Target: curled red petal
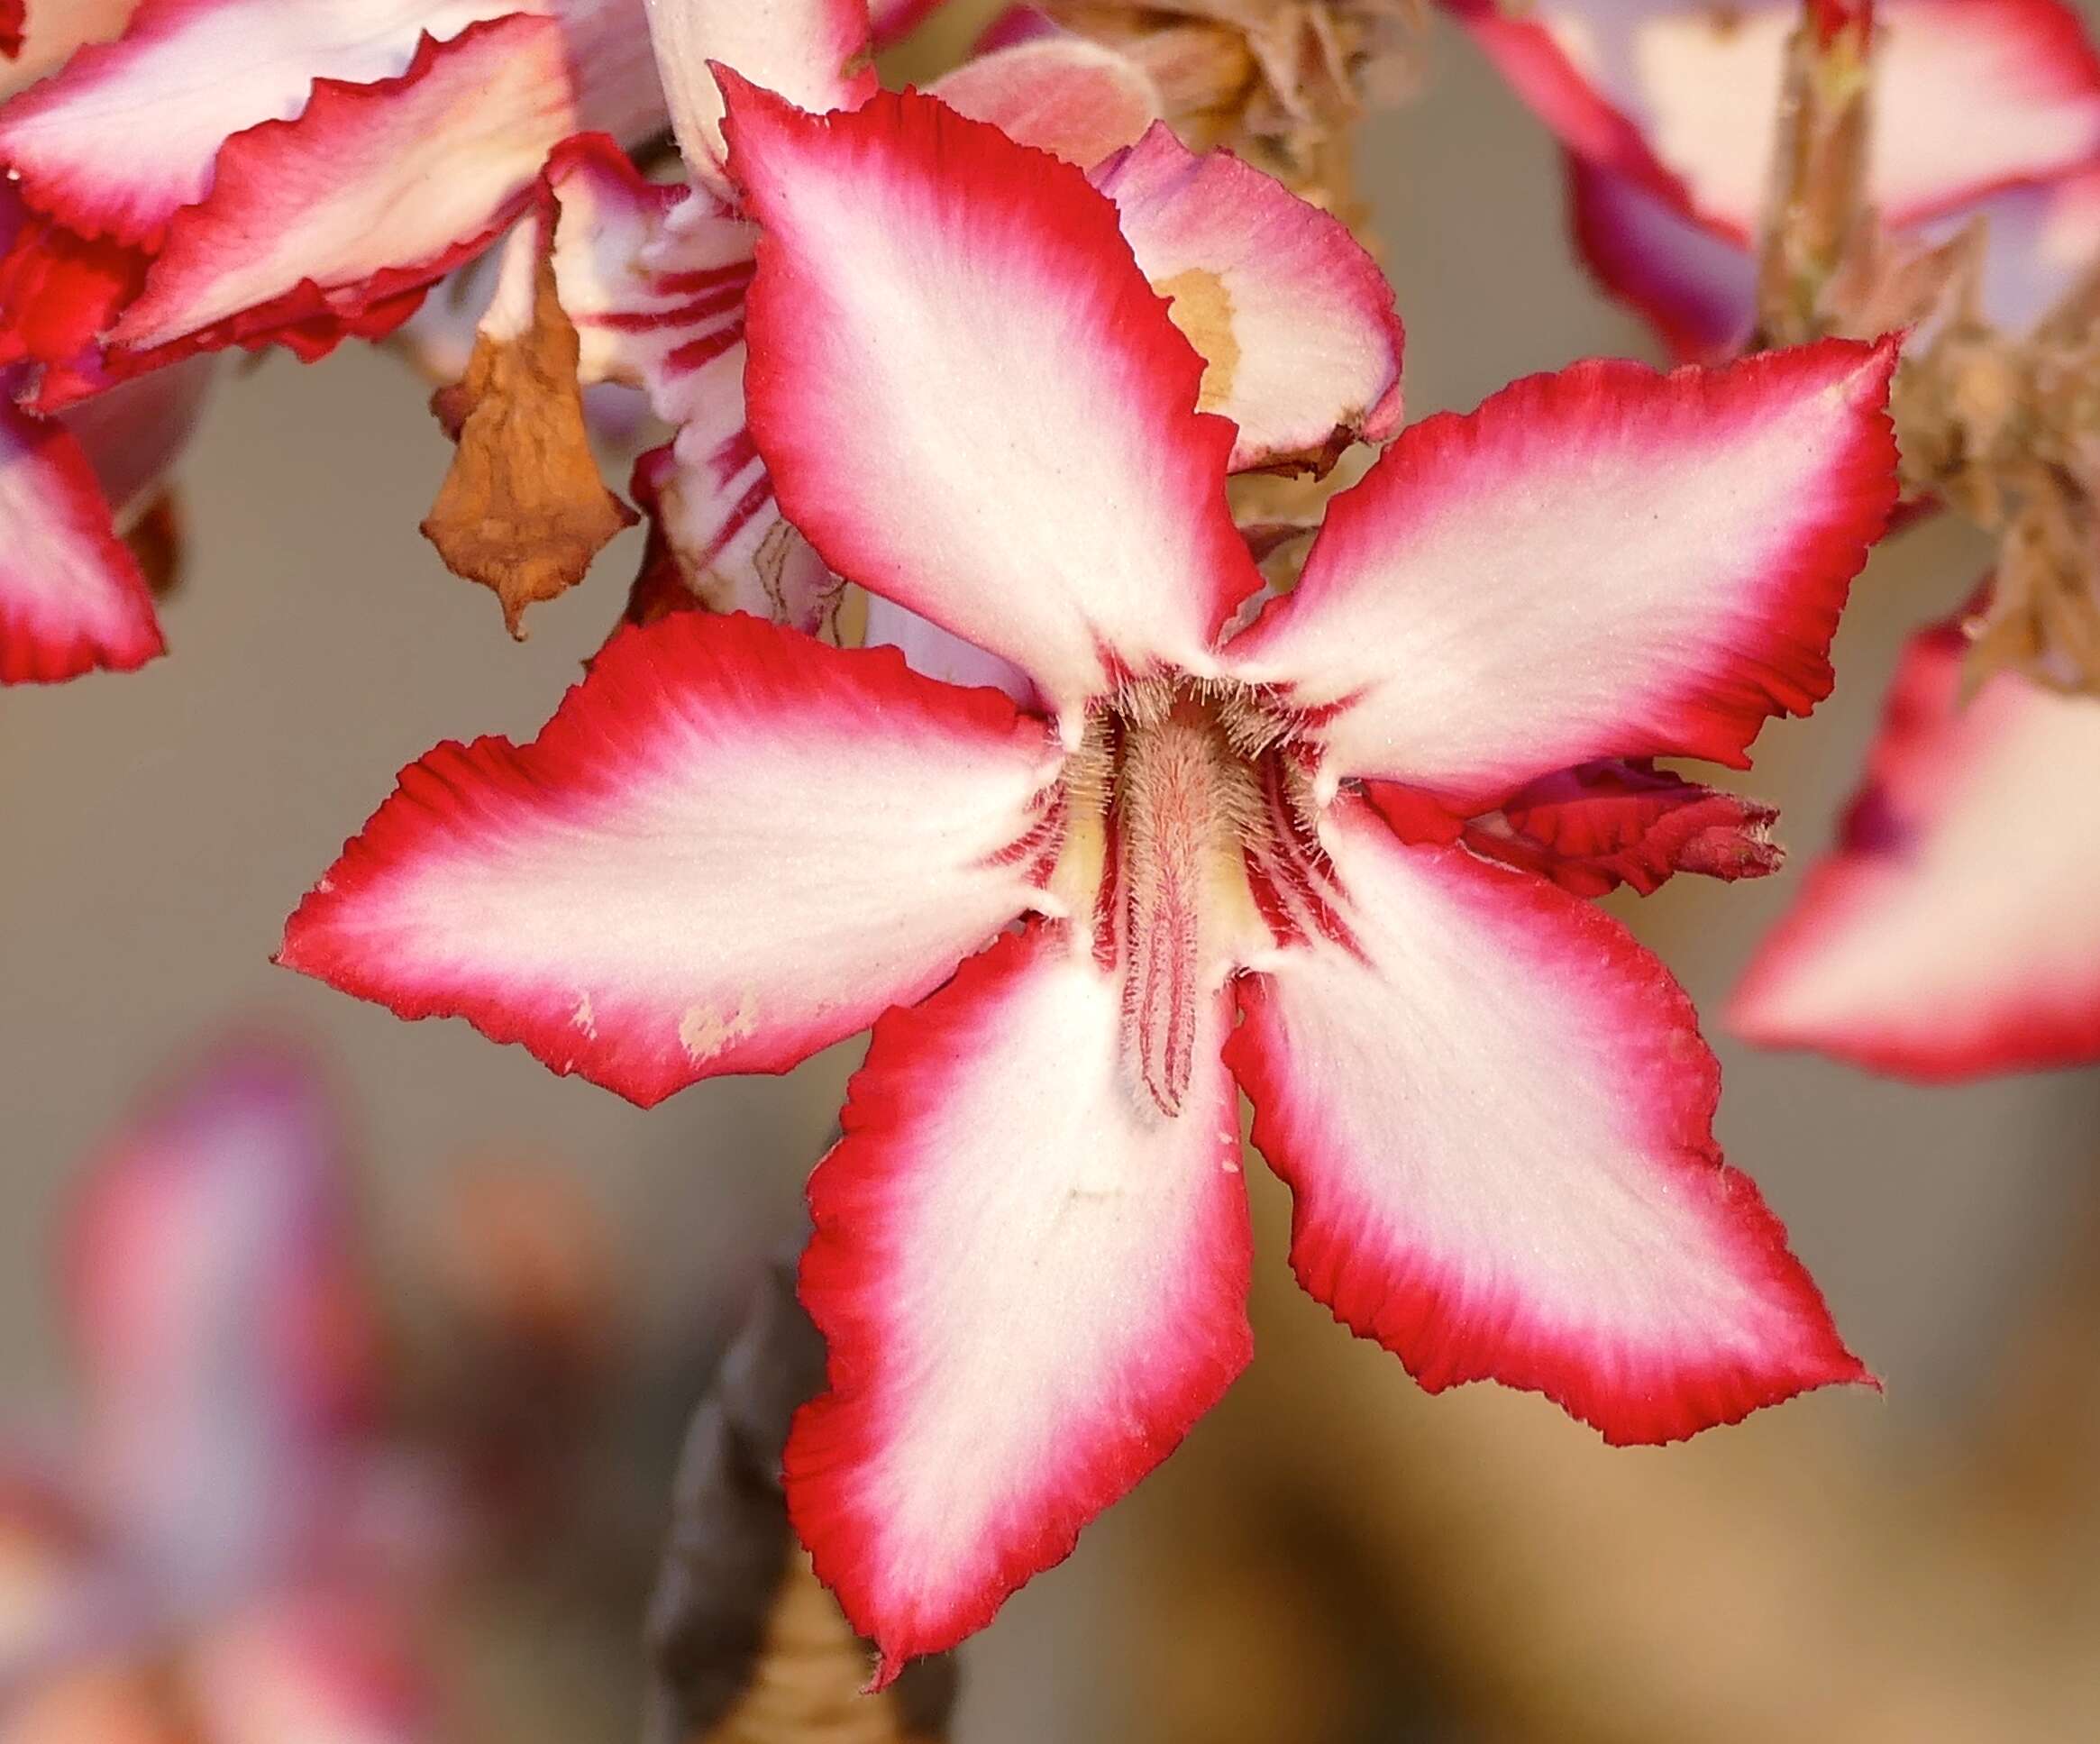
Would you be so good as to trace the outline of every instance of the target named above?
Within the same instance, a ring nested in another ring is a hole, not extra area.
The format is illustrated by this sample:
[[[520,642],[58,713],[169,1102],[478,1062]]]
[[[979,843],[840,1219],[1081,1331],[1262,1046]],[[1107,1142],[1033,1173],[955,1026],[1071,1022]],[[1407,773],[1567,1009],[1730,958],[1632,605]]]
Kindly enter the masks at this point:
[[[1498,811],[1471,821],[1463,838],[1475,852],[1535,872],[1576,895],[1594,897],[1625,884],[1646,896],[1680,871],[1730,881],[1777,872],[1784,854],[1769,836],[1777,814],[1772,808],[1662,772],[1643,762],[1610,761],[1587,764],[1534,781],[1505,799]]]

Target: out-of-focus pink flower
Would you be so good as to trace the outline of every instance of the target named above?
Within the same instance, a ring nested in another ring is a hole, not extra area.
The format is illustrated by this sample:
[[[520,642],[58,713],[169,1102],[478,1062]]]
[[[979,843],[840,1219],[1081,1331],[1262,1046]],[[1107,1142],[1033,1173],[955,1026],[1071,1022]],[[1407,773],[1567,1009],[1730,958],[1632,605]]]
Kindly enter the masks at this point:
[[[1750,333],[1755,274],[1752,258],[1777,125],[1785,44],[1801,14],[1793,0],[1719,8],[1685,0],[1544,0],[1513,12],[1491,0],[1447,0],[1484,49],[1566,147],[1575,233],[1584,257],[1605,287],[1647,317],[1679,357],[1705,360],[1733,353]],[[1885,0],[1874,9],[1875,80],[1866,198],[1896,235],[1934,241],[1981,215],[1989,222],[1982,313],[2000,328],[2018,333],[2041,315],[2100,256],[2100,66],[2076,14],[2058,0]]]
[[[1753,1041],[1812,1048],[1876,1069],[1939,1081],[2100,1059],[2100,940],[2086,897],[2100,819],[2100,700],[2046,690],[2017,672],[1996,673],[1966,701],[1957,625],[1928,628],[1912,644],[1835,854],[1812,871],[1791,913],[1761,948],[1730,1008],[1730,1021]],[[1520,20],[1469,0],[1457,7],[1488,50],[1567,146],[1576,232],[1592,269],[1685,356],[1727,354],[1749,336],[1754,272],[1749,249],[1766,188],[1791,5],[1720,13],[1691,5],[1544,0]],[[2100,63],[2076,13],[2054,0],[1887,0],[1875,9],[1868,200],[1898,244],[1935,244],[1980,223],[1982,254],[1972,315],[2017,343],[2100,267]],[[1977,417],[2004,422],[1981,371]]]
[[[142,1114],[113,1144],[85,1182],[67,1243],[63,1299],[79,1377],[82,1438],[68,1478],[25,1482],[0,1499],[0,1552],[10,1601],[0,1613],[0,1735],[11,1744],[190,1739],[207,1744],[333,1744],[342,1739],[406,1741],[428,1734],[430,1701],[392,1578],[361,1553],[379,1379],[375,1323],[363,1289],[333,1113],[307,1064],[269,1044],[233,1044]]]
[[[1766,717],[1813,707],[1847,585],[1895,496],[1885,397],[1894,349],[1838,341],[1704,373],[1593,361],[1413,427],[1332,507],[1295,589],[1235,634],[1261,583],[1222,489],[1242,432],[1198,408],[1206,370],[1134,260],[1115,205],[1080,170],[916,95],[815,117],[728,76],[732,168],[760,231],[748,302],[750,430],[786,516],[833,570],[1024,673],[1033,706],[928,680],[886,649],[843,651],[749,616],[683,613],[615,638],[534,744],[444,744],[417,764],[290,920],[282,961],[413,1018],[452,1014],[646,1104],[717,1073],[782,1070],[873,1022],[839,1144],[816,1172],[803,1295],[830,1343],[832,1392],[799,1420],[787,1466],[797,1529],[884,1665],[958,1640],[1165,1454],[1246,1362],[1248,1243],[1236,1095],[1251,1094],[1256,1143],[1297,1194],[1292,1259],[1306,1287],[1434,1389],[1484,1377],[1543,1392],[1618,1442],[1674,1439],[1812,1386],[1865,1377],[1750,1182],[1723,1164],[1710,1131],[1719,1078],[1681,990],[1611,918],[1541,876],[1470,854],[1453,836],[1557,771],[1681,754],[1738,765]]]
[[[2093,899],[2100,853],[2100,700],[2048,691],[2013,672],[1994,674],[1972,699],[1962,698],[1966,636],[1958,622],[1922,631],[1907,649],[1860,791],[1845,817],[1836,852],[1812,869],[1790,913],[1762,945],[1730,1009],[1730,1025],[1754,1042],[1812,1048],[1876,1069],[1936,1082],[2100,1060],[2100,904]]]

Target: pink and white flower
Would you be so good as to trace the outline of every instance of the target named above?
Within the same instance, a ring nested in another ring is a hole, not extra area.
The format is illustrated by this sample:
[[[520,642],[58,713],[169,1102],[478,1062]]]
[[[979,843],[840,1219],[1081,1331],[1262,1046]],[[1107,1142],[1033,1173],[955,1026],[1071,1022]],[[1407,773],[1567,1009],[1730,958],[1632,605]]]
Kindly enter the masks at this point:
[[[1785,41],[1802,14],[1794,0],[1720,8],[1678,0],[1543,0],[1513,13],[1489,0],[1447,0],[1497,66],[1566,148],[1575,238],[1598,279],[1649,321],[1679,357],[1708,361],[1737,352],[1751,329],[1756,239],[1777,127]],[[2031,326],[2100,256],[2100,64],[2076,13],[2058,0],[1878,0],[1874,9],[1873,130],[1865,196],[1895,235],[1936,241],[1980,215],[1989,224],[1982,314],[2011,333]]]
[[[59,422],[34,417],[12,403],[26,371],[0,365],[0,683],[61,680],[96,668],[130,671],[160,653],[163,644],[145,577],[119,532],[150,504],[193,425],[206,384],[205,365],[190,365],[111,396],[77,417]],[[132,0],[40,0],[33,15],[0,11],[0,102],[59,64],[84,42],[114,35],[127,21]],[[0,257],[7,257],[29,215],[0,183]]]
[[[676,438],[638,462],[633,490],[657,534],[645,582],[671,569],[694,600],[717,610],[744,609],[809,629],[826,620],[838,584],[813,550],[782,517],[744,419],[744,308],[755,232],[723,158],[721,95],[710,65],[726,66],[813,110],[853,110],[876,92],[866,0],[790,0],[754,8],[743,0],[653,0],[650,14],[662,78],[690,179],[682,189],[646,182],[607,141],[574,140],[555,155],[547,180],[560,211],[552,245],[561,301],[582,336],[581,379],[641,386]],[[948,105],[1087,169],[1119,207],[1124,233],[1153,284],[1175,300],[1177,318],[1210,362],[1205,402],[1239,425],[1235,468],[1326,467],[1353,440],[1382,441],[1398,428],[1401,330],[1383,277],[1340,224],[1226,154],[1192,155],[1157,121],[1160,101],[1150,79],[1114,52],[1069,36],[1000,50],[968,62],[932,87]],[[918,630],[881,604],[873,610],[870,639],[907,643]]]
[[[2100,701],[2048,690],[2011,671],[1994,674],[1972,699],[1962,698],[1966,636],[1958,622],[1923,630],[1906,650],[1861,789],[1842,823],[1837,850],[1812,870],[1789,914],[1762,944],[1730,1008],[1730,1026],[1751,1040],[1774,1046],[1811,1047],[1870,1068],[1936,1082],[2100,1060],[2100,907],[2092,900],[2100,832]]]
[[[1836,342],[1706,373],[1591,362],[1409,429],[1331,509],[1297,589],[1235,633],[1261,582],[1222,491],[1241,432],[1198,406],[1205,368],[1134,260],[1113,205],[1077,169],[910,93],[819,119],[727,76],[733,165],[759,235],[748,308],[750,428],[786,516],[833,570],[1025,673],[1034,706],[925,677],[890,649],[843,650],[744,615],[680,614],[616,636],[534,744],[444,744],[415,765],[289,921],[281,961],[412,1018],[451,1014],[646,1105],[717,1073],[781,1070],[873,1023],[838,1144],[816,1172],[803,1296],[829,1339],[832,1392],[799,1420],[787,1463],[797,1528],[883,1666],[954,1643],[1162,1458],[1246,1362],[1248,1237],[1236,1099],[1251,1094],[1256,1145],[1294,1187],[1298,1275],[1347,1325],[1391,1347],[1429,1389],[1486,1377],[1545,1392],[1617,1443],[1671,1440],[1815,1385],[1867,1379],[1749,1181],[1723,1164],[1710,1132],[1719,1079],[1682,991],[1613,920],[1536,873],[1478,857],[1452,838],[1543,778],[1583,763],[1687,754],[1738,766],[1766,717],[1812,708],[1847,585],[1895,498],[1885,348]]]
[[[265,9],[231,0],[142,0],[119,37],[80,49],[55,73],[0,105],[0,156],[23,220],[0,263],[0,362],[32,365],[36,406],[48,410],[196,350],[277,341],[314,357],[349,335],[377,336],[406,319],[431,282],[495,240],[525,207],[548,151],[585,127],[638,139],[662,116],[639,0],[276,0]]]
[[[428,1735],[434,1716],[397,1593],[353,1552],[377,1392],[376,1344],[357,1264],[332,1113],[305,1063],[267,1045],[229,1046],[196,1076],[176,1085],[119,1137],[88,1177],[68,1234],[62,1300],[79,1367],[84,1434],[65,1481],[20,1469],[0,1489],[0,1550],[8,1602],[0,1612],[0,1687],[10,1743],[328,1744],[345,1739],[406,1741]]]

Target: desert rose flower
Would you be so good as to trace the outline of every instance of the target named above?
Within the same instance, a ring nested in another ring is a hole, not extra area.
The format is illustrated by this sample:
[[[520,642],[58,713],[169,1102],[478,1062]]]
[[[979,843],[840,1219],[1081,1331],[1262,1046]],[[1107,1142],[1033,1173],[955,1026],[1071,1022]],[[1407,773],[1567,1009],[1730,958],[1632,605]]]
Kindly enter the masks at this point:
[[[1847,584],[1894,500],[1887,349],[1839,341],[1707,374],[1591,362],[1412,428],[1333,507],[1296,590],[1234,633],[1261,580],[1223,499],[1237,430],[1197,407],[1205,368],[1134,260],[1111,203],[1073,168],[908,93],[820,119],[727,76],[733,166],[761,233],[748,307],[750,425],[785,513],[832,569],[1024,671],[1039,708],[929,680],[886,649],[843,650],[744,615],[678,614],[615,638],[534,744],[445,744],[416,765],[291,919],[282,961],[413,1018],[451,1013],[646,1104],[716,1073],[781,1070],[874,1023],[838,1145],[816,1171],[803,1295],[830,1343],[832,1392],[799,1420],[787,1463],[797,1529],[884,1666],[958,1640],[1162,1457],[1246,1362],[1248,1239],[1236,1100],[1252,1096],[1256,1145],[1295,1190],[1298,1275],[1347,1325],[1390,1346],[1429,1389],[1484,1377],[1544,1392],[1617,1442],[1670,1440],[1812,1386],[1865,1378],[1771,1215],[1711,1137],[1718,1074],[1682,991],[1613,920],[1547,880],[1463,847],[1465,824],[1542,777],[1596,761],[1684,754],[1737,764],[1767,716],[1812,708]]]

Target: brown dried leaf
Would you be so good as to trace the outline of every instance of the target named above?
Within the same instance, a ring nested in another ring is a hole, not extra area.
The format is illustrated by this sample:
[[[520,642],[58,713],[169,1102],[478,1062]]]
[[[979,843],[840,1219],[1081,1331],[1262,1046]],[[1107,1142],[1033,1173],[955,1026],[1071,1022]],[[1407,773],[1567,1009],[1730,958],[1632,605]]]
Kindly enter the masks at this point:
[[[538,260],[531,318],[520,333],[505,339],[482,331],[462,381],[433,396],[433,410],[459,443],[451,470],[422,528],[452,571],[497,592],[511,635],[523,640],[522,615],[527,605],[556,597],[581,580],[598,551],[637,516],[604,485],[591,451],[578,375],[579,335],[559,303],[552,261]]]
[[[840,1744],[937,1744],[945,1735],[956,1683],[951,1659],[915,1662],[883,1694],[863,1694],[873,1659],[814,1575],[790,1531],[780,1477],[781,1456],[793,1411],[824,1385],[822,1339],[795,1299],[789,1267],[773,1268],[691,1423],[675,1489],[671,1533],[648,1616],[647,1640],[655,1678],[649,1694],[649,1744],[799,1744],[817,1737]]]

